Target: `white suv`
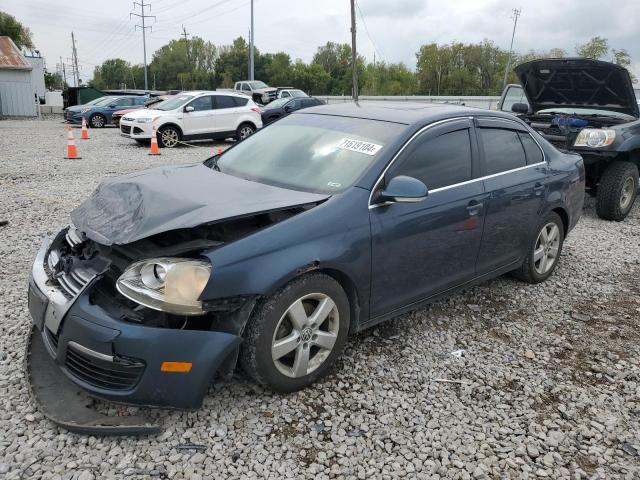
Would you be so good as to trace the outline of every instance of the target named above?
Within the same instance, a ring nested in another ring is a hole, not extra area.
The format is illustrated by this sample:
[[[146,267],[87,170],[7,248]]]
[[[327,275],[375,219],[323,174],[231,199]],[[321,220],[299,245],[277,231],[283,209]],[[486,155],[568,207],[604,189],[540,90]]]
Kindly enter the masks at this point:
[[[203,91],[195,91],[181,93],[157,105],[152,109],[144,109],[126,114],[120,121],[120,133],[139,142],[148,142],[151,138],[153,125],[156,125],[158,142],[162,146],[170,148],[177,146],[182,140],[201,139],[225,139],[231,137],[242,140],[263,126],[259,107],[251,99],[244,95],[227,92]]]

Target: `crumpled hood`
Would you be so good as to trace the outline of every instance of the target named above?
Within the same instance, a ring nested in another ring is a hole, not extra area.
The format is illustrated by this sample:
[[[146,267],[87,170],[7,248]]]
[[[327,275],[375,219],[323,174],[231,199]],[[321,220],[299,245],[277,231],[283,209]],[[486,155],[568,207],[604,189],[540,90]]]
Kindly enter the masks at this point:
[[[102,182],[89,198],[71,213],[71,219],[77,229],[91,239],[104,245],[125,244],[167,231],[198,226],[202,224],[318,202],[326,199],[329,195],[324,195],[295,191],[250,181],[215,171],[201,164],[187,166],[161,167],[109,179]]]
[[[555,107],[568,108],[586,108],[613,111],[631,115],[637,118],[640,116],[633,86],[629,73],[625,68],[612,63],[582,58],[567,58],[565,59],[546,59],[536,60],[519,65],[515,70],[531,106],[534,112]]]

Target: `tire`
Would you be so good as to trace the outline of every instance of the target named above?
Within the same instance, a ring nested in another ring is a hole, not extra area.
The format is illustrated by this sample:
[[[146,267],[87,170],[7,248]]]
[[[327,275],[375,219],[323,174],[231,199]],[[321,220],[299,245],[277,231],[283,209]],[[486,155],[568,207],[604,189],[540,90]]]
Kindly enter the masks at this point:
[[[90,116],[89,121],[89,125],[93,128],[103,128],[106,124],[106,117],[101,114],[97,113]]]
[[[558,214],[551,212],[540,223],[531,242],[526,256],[520,268],[512,272],[512,275],[521,280],[533,284],[542,283],[551,276],[559,261],[562,250],[565,235],[564,226],[562,220]]]
[[[596,212],[599,217],[606,220],[619,221],[624,220],[632,208],[638,192],[638,167],[633,163],[626,161],[614,161],[604,172],[600,180],[596,197]]]
[[[174,148],[179,145],[181,138],[181,134],[180,130],[176,127],[172,125],[162,126],[158,131],[157,136],[159,146],[165,148]]]
[[[237,127],[235,138],[239,142],[244,140],[254,133],[255,133],[256,129],[252,124],[248,123],[243,123]]]
[[[330,276],[320,273],[311,273],[294,280],[257,306],[245,330],[240,362],[243,368],[256,382],[277,392],[286,393],[296,391],[313,383],[325,375],[343,351],[348,335],[350,319],[349,301],[342,287]],[[313,315],[316,311],[322,318],[319,323],[313,323]]]

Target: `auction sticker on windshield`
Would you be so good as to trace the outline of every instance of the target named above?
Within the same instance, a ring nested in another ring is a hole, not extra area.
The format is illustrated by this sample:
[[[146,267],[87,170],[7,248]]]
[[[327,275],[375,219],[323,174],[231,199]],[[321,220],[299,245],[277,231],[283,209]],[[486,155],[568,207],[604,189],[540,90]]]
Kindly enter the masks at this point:
[[[348,138],[342,138],[338,144],[338,148],[344,149],[373,156],[382,148],[382,145],[372,143]]]

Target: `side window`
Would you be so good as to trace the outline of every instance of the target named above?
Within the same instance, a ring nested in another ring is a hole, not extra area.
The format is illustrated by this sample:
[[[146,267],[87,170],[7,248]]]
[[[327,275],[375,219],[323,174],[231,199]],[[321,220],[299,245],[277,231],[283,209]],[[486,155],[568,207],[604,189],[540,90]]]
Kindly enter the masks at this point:
[[[216,109],[220,109],[235,108],[236,104],[233,97],[225,95],[218,95],[216,96],[215,97],[215,107]]]
[[[248,98],[234,97],[236,96],[232,97],[229,98],[232,98],[235,104],[235,106],[246,106],[249,100]]]
[[[148,98],[144,97],[139,97],[135,98],[135,105],[144,105],[147,100],[148,102]]]
[[[291,110],[297,110],[301,108],[302,107],[302,103],[300,99],[295,99],[286,104],[288,105],[287,106],[291,107]]]
[[[114,102],[116,106],[131,106],[130,99],[126,98],[120,98]]]
[[[250,86],[246,83],[243,83],[242,86],[242,90],[245,91],[251,91],[251,90]]]
[[[303,99],[302,102],[303,107],[308,108],[306,107],[311,107],[317,105],[317,101],[316,100],[311,98],[306,98],[308,99]]]
[[[472,179],[472,160],[471,147],[468,128],[443,134],[434,138],[417,139],[405,158],[391,174],[387,174],[387,180],[401,174],[419,179],[431,190],[464,182]]]
[[[522,167],[527,164],[524,150],[517,131],[495,128],[479,128],[484,149],[486,168],[486,174],[491,175]]]
[[[290,97],[290,96],[289,92],[285,91],[283,91],[281,96],[282,98],[286,98]]]
[[[512,86],[507,89],[503,102],[501,109],[503,111],[511,112],[513,104],[518,103],[523,103],[528,105],[528,102],[524,92],[523,88],[519,86]]]
[[[204,111],[213,109],[212,100],[212,96],[203,96],[197,98],[190,103],[189,102],[189,106],[193,107],[195,111]]]
[[[543,153],[538,145],[529,133],[519,132],[520,139],[522,143],[525,150],[527,163],[529,165],[539,163],[544,161],[544,157]]]

